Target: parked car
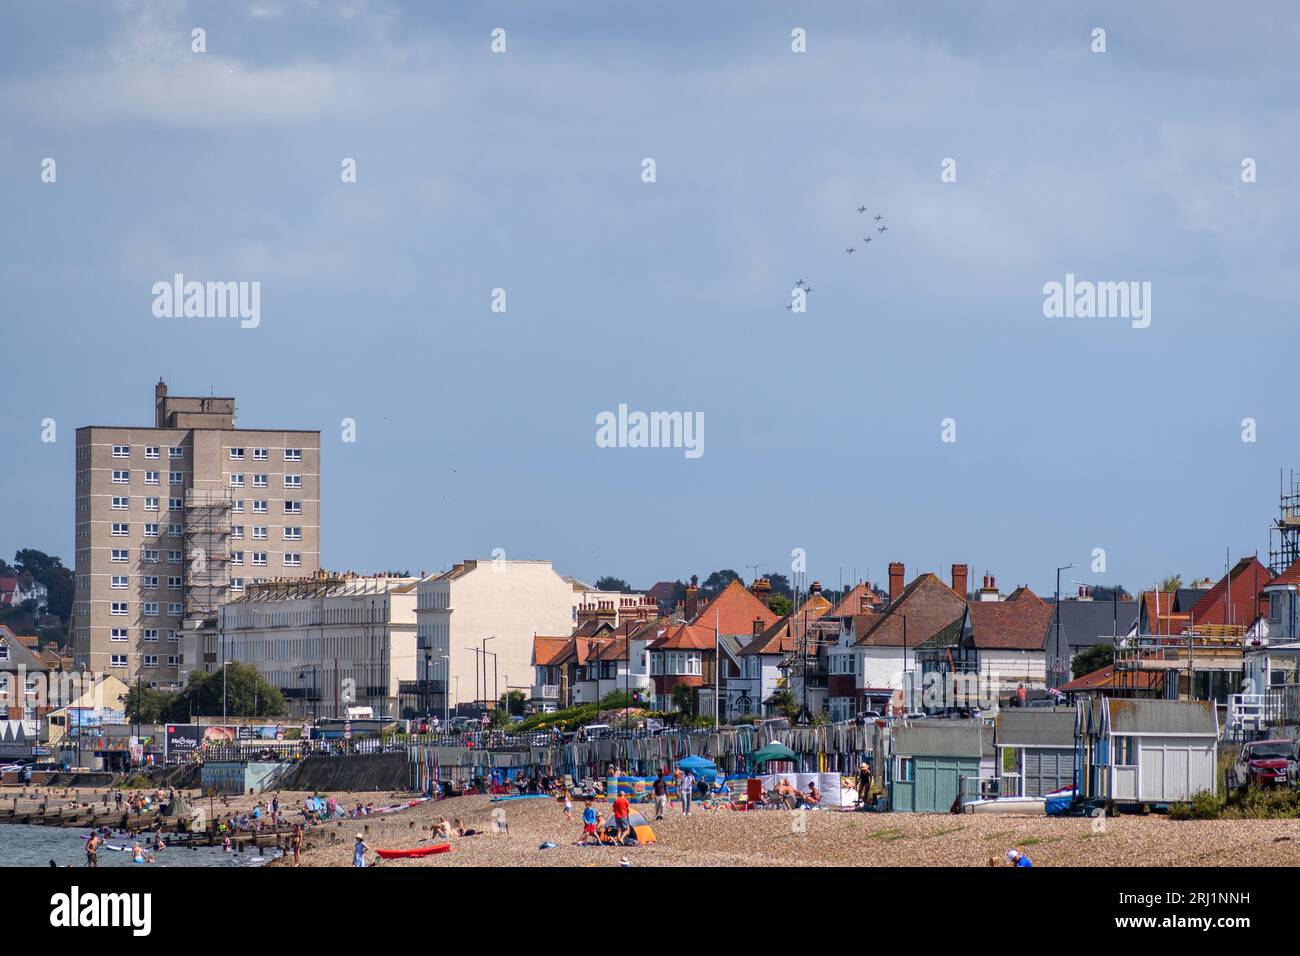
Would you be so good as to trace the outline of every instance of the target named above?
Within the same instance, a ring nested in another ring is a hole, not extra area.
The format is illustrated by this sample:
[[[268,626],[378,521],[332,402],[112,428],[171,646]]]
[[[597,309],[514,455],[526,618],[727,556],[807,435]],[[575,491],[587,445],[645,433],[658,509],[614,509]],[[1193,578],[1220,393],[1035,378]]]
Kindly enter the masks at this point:
[[[612,728],[607,724],[590,724],[584,726],[579,729],[577,737],[579,741],[589,741],[611,736],[612,734]]]
[[[1267,786],[1286,785],[1294,774],[1296,740],[1271,739],[1250,742],[1243,745],[1227,777],[1228,786],[1241,790],[1251,786]]]

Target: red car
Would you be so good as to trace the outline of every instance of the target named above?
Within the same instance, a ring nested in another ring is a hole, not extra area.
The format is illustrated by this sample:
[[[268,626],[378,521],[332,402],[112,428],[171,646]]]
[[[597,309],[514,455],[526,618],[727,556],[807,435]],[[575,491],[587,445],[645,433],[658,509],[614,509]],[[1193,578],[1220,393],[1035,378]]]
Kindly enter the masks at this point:
[[[1228,785],[1240,789],[1250,786],[1287,785],[1297,743],[1291,740],[1275,739],[1256,741],[1244,744],[1233,767],[1229,772]]]

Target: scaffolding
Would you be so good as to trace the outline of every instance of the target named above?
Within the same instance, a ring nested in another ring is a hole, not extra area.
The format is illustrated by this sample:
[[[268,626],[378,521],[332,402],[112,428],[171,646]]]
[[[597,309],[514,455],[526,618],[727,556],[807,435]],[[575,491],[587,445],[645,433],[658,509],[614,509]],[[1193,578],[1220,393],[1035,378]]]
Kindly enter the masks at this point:
[[[1247,627],[1242,625],[1195,625],[1178,635],[1142,634],[1122,640],[1116,648],[1110,696],[1124,698],[1146,697],[1179,700],[1216,699],[1213,674],[1234,675],[1238,685],[1243,672]],[[1200,686],[1199,675],[1208,675],[1204,690]]]
[[[211,491],[188,489],[184,502],[185,524],[184,530],[185,550],[185,616],[188,621],[201,620],[212,615],[227,597],[230,584],[228,543],[231,527],[232,500],[228,491]]]
[[[1300,480],[1293,469],[1288,476],[1280,474],[1279,515],[1270,528],[1269,570],[1275,575],[1280,574],[1300,559]]]

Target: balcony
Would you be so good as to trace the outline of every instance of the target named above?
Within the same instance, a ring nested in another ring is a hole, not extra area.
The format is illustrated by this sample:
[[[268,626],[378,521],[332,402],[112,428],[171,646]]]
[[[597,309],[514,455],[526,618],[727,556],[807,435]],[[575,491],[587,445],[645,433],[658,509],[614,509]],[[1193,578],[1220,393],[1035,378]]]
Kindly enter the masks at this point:
[[[531,688],[531,697],[535,700],[558,700],[560,695],[560,686],[556,684],[534,684]]]

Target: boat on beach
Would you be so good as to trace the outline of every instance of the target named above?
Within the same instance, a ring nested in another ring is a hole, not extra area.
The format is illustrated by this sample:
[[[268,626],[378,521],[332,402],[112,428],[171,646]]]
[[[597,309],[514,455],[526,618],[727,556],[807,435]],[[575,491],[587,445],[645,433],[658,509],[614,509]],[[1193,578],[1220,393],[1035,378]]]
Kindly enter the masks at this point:
[[[1041,797],[1003,797],[968,801],[962,805],[962,813],[1030,815],[1040,816],[1045,814],[1045,799]]]

